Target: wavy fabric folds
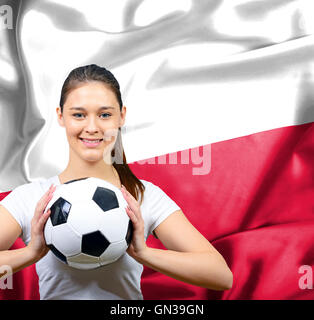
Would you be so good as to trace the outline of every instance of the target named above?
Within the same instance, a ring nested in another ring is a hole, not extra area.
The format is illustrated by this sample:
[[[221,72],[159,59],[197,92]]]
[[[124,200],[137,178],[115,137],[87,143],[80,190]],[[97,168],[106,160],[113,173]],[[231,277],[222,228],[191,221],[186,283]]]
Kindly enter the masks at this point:
[[[144,299],[194,300],[223,299],[273,299],[277,300],[288,299],[314,299],[314,289],[300,287],[301,276],[300,267],[307,266],[314,269],[313,242],[314,214],[314,166],[314,123],[285,127],[230,140],[212,144],[212,166],[210,174],[201,176],[196,179],[190,173],[193,168],[191,164],[174,165],[168,164],[129,164],[134,173],[159,185],[181,208],[189,220],[215,247],[222,254],[234,274],[234,281],[232,289],[222,292],[209,290],[181,282],[145,267],[141,283]],[[6,299],[38,299],[38,279],[33,265],[13,275],[14,290],[1,290],[0,297]],[[149,236],[147,246],[164,249],[159,240]],[[18,248],[24,245],[19,238],[12,248]],[[8,194],[0,194],[0,200]]]
[[[313,283],[308,283],[309,287],[305,290],[300,285],[304,271],[299,274],[300,266],[308,266],[314,270],[313,240],[314,212],[314,166],[314,123],[302,125],[280,128],[222,142],[211,144],[212,165],[210,174],[201,176],[196,179],[190,173],[194,165],[176,165],[174,170],[172,165],[133,165],[132,170],[145,178],[151,176],[178,204],[191,222],[222,254],[233,272],[234,280],[232,289],[222,292],[217,292],[200,288],[190,285],[186,285],[155,272],[145,270],[143,280],[146,298],[155,299],[159,296],[171,299],[314,299]],[[152,246],[164,247],[155,239],[151,239]]]
[[[127,107],[127,118],[123,133],[123,143],[128,162],[136,175],[157,184],[175,200],[192,223],[223,255],[234,274],[234,287],[226,292],[216,292],[185,284],[145,268],[142,281],[144,299],[314,299],[314,290],[299,288],[299,267],[303,265],[313,266],[313,248],[314,204],[313,200],[314,90],[314,25],[312,15],[314,4],[306,0],[240,0],[234,1],[212,0],[175,0],[161,3],[153,0],[100,1],[66,0],[0,0],[0,5],[10,5],[13,13],[13,29],[0,29],[0,135],[1,139],[0,166],[0,191],[9,191],[19,185],[44,177],[50,177],[62,171],[67,163],[67,143],[64,132],[57,124],[55,111],[64,79],[71,70],[80,65],[95,63],[111,69],[120,82],[124,102]],[[177,153],[185,149],[191,153],[211,146],[211,169],[207,175],[191,175],[193,164],[139,164],[140,160]],[[0,290],[0,299],[38,299],[38,285],[34,265],[14,275],[14,290]],[[158,240],[149,237],[148,245],[163,248]],[[18,239],[12,248],[24,246]],[[0,199],[8,194],[2,192]]]
[[[70,0],[66,1],[56,0],[2,0],[1,4],[10,5],[13,13],[13,29],[0,29],[0,105],[2,148],[0,155],[0,190],[6,191],[21,184],[60,173],[67,164],[68,148],[64,130],[57,124],[55,110],[59,102],[61,87],[68,73],[76,66],[95,63],[108,67],[116,76],[123,90],[123,98],[128,110],[126,124],[123,128],[123,141],[128,162],[132,162],[160,155],[289,125],[306,123],[314,120],[313,101],[313,88],[314,25],[310,13],[313,8],[311,1],[296,0],[256,1],[188,0],[172,1],[157,5],[153,0],[130,0],[117,2]]]

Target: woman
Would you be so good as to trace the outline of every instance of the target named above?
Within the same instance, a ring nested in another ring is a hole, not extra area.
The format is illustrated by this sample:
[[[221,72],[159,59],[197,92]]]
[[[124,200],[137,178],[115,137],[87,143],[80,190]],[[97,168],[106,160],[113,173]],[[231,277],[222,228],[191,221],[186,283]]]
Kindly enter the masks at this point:
[[[138,179],[131,171],[127,164],[121,141],[121,127],[125,124],[126,108],[122,102],[119,84],[111,72],[94,64],[77,68],[70,72],[62,87],[60,105],[56,110],[59,124],[65,129],[69,146],[69,161],[65,170],[58,175],[50,178],[22,185],[16,188],[0,203],[0,265],[10,265],[14,273],[35,262],[39,279],[40,299],[143,299],[140,286],[140,280],[144,265],[168,276],[191,284],[215,290],[228,290],[232,287],[233,276],[225,261],[218,251],[196,230],[173,200],[168,197],[159,187],[147,181]],[[96,177],[107,181],[120,188],[128,204],[126,211],[133,224],[133,236],[126,254],[112,264],[91,270],[80,270],[72,268],[58,260],[46,245],[42,231],[51,211],[45,210],[58,184],[84,177]],[[147,246],[145,241],[150,233],[159,239],[168,250],[155,249]],[[27,247],[15,250],[8,250],[19,235],[23,239]]]

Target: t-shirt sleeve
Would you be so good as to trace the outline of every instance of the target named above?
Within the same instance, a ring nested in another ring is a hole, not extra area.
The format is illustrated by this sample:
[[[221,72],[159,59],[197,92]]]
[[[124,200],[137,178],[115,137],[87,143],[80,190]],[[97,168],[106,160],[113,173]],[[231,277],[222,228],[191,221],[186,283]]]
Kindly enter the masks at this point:
[[[169,215],[178,210],[181,210],[174,200],[171,199],[162,189],[155,185],[151,183],[150,186],[152,189],[150,193],[149,202],[149,218],[148,235],[153,234],[155,238],[157,238],[153,232],[155,228],[169,216]]]
[[[9,193],[5,198],[0,201],[0,204],[4,207],[5,207],[18,223],[20,226],[22,230],[22,236],[21,236],[25,243],[25,241],[24,237],[27,233],[25,228],[27,227],[26,220],[25,212],[26,208],[24,203],[23,202],[23,192],[24,186],[18,186]]]

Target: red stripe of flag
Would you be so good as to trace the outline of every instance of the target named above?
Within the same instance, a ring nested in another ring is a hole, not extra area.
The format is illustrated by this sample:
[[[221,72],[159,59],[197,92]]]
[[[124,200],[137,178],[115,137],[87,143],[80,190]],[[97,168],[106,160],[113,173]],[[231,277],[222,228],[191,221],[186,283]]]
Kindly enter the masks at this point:
[[[305,265],[312,268],[314,263],[313,247],[314,213],[314,123],[301,124],[267,131],[183,151],[176,152],[177,164],[169,164],[169,156],[175,159],[174,154],[154,158],[156,164],[142,164],[135,162],[129,165],[137,177],[153,182],[160,187],[176,202],[193,225],[221,252],[234,274],[234,284],[231,290],[220,292],[194,286],[175,280],[145,267],[141,284],[145,299],[314,299],[314,289],[300,289],[301,276],[300,267]],[[14,289],[10,290],[0,290],[0,299],[38,299],[37,276],[33,265],[14,275]],[[200,152],[199,157],[210,148],[210,173],[202,175],[192,175],[193,169],[200,168],[205,164],[189,161],[185,163],[180,158]],[[159,240],[149,236],[148,245],[159,248],[164,248]],[[21,241],[17,240],[13,248],[22,246]],[[164,164],[158,164],[158,158],[166,160]],[[24,282],[15,281],[17,277],[23,277]]]

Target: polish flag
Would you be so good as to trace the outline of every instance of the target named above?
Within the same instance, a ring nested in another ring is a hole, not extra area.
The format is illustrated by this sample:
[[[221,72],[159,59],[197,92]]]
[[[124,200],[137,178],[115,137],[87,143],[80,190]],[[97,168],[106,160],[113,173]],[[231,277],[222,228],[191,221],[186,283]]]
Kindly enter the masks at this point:
[[[37,90],[30,105],[46,105],[46,96],[55,97],[60,92],[49,84],[64,80],[65,71],[86,61],[106,66],[111,69],[124,89],[123,95],[128,111],[122,140],[129,165],[137,177],[153,182],[168,194],[181,208],[186,217],[224,257],[234,275],[233,288],[220,292],[183,283],[145,267],[142,279],[143,299],[314,299],[312,270],[314,266],[313,251],[314,210],[314,110],[313,79],[314,35],[302,31],[296,19],[310,10],[301,11],[295,2],[276,7],[269,2],[263,7],[256,2],[243,1],[233,9],[231,2],[191,1],[192,6],[181,13],[167,14],[161,20],[143,22],[143,27],[136,28],[132,19],[124,19],[131,31],[119,34],[90,32],[90,25],[78,15],[50,15],[52,11],[44,2],[24,17],[20,45],[31,82]],[[34,265],[14,274],[14,289],[0,291],[0,299],[39,299],[37,279]],[[61,156],[68,154],[59,142],[58,129],[51,124],[50,135],[38,137],[36,146],[43,156],[43,163],[55,162],[55,151]],[[150,235],[147,245],[165,250],[160,241]],[[48,59],[43,53],[43,47],[51,62],[43,75],[40,61]],[[10,137],[16,133],[11,127],[2,133]],[[31,141],[34,130],[24,130],[21,138],[28,134]],[[76,24],[61,20],[65,17],[80,20]],[[24,245],[19,238],[11,249],[19,248]],[[46,110],[52,110],[56,101],[51,98]],[[36,159],[35,147],[26,160]],[[41,174],[37,165],[33,170],[34,174]],[[130,6],[126,12],[136,13]],[[24,128],[31,119],[25,118]],[[48,84],[43,91],[42,81]],[[80,32],[79,42],[74,37]],[[99,22],[103,22],[103,9]],[[0,200],[8,194],[1,193]],[[40,21],[40,29],[34,22]],[[51,39],[62,44],[57,46]],[[143,20],[149,16],[142,13]],[[57,139],[58,145],[52,146]]]
[[[151,181],[161,187],[181,208],[189,220],[215,247],[225,258],[234,275],[233,288],[224,292],[210,290],[181,282],[145,267],[142,278],[142,288],[144,299],[301,299],[314,299],[312,270],[314,266],[313,251],[314,208],[314,151],[314,122],[304,124],[287,126],[180,151],[131,163],[130,167],[137,176]],[[14,290],[0,290],[1,299],[39,299],[37,279],[34,265],[14,274]],[[204,164],[200,161],[191,161],[193,153],[195,159],[207,161],[206,157],[210,154],[210,173],[202,174]],[[150,235],[147,245],[165,250],[160,241]],[[19,238],[11,249],[25,246]],[[8,192],[0,194],[0,200],[7,196]]]
[[[201,167],[192,163],[158,164],[158,157],[150,159],[151,164],[133,164],[131,168],[139,176],[150,179],[164,190],[176,201],[190,221],[222,254],[233,272],[234,280],[232,289],[225,291],[213,291],[185,284],[148,269],[144,270],[143,279],[143,293],[146,299],[157,299],[163,297],[170,299],[314,299],[312,278],[313,256],[314,200],[314,166],[314,124],[310,123],[283,127],[190,149],[183,151],[188,153],[199,152],[204,155],[207,149],[211,149],[211,173],[197,176],[192,175],[193,170]],[[156,238],[150,237],[148,245],[165,249]],[[175,153],[180,160],[180,153]],[[167,154],[170,159],[174,154]]]

